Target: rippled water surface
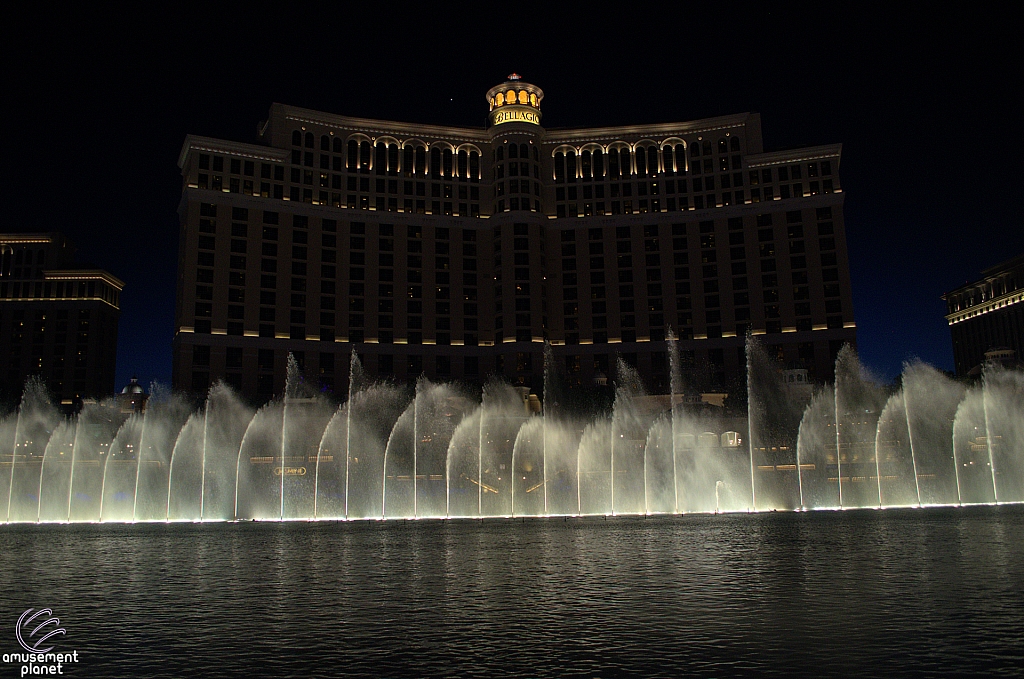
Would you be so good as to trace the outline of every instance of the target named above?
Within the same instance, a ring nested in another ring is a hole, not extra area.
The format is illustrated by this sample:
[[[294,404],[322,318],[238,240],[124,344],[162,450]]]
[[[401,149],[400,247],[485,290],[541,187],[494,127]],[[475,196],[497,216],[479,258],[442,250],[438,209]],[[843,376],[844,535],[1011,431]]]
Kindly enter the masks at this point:
[[[78,649],[81,662],[65,668],[65,676],[98,677],[450,676],[454,677],[913,676],[951,675],[1023,676],[1024,658],[1024,507],[828,512],[676,517],[333,523],[283,523],[0,526],[0,568],[6,581],[0,609],[0,650],[17,653],[16,618],[27,608],[51,607],[67,631],[58,649]],[[1,676],[18,676],[18,665],[0,666]]]

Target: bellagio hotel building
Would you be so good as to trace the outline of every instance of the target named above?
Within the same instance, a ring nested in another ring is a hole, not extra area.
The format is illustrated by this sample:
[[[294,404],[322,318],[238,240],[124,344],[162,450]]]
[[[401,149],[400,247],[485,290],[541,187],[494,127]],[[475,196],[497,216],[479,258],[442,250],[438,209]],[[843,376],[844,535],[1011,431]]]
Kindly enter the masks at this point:
[[[288,353],[295,355],[306,377],[324,391],[345,392],[352,350],[370,374],[403,382],[419,377],[477,383],[496,375],[540,392],[547,342],[556,368],[574,385],[614,380],[618,357],[636,366],[650,391],[668,389],[668,336],[678,336],[683,380],[694,391],[733,391],[744,388],[746,334],[757,336],[784,365],[806,368],[816,381],[830,380],[834,356],[855,334],[839,172],[841,145],[764,152],[759,114],[744,113],[686,122],[582,129],[547,129],[541,126],[543,90],[513,75],[486,93],[487,126],[477,129],[360,119],[274,103],[253,144],[188,135],[178,158],[183,180],[174,351],[174,387],[199,391],[221,378],[254,400],[283,392]]]

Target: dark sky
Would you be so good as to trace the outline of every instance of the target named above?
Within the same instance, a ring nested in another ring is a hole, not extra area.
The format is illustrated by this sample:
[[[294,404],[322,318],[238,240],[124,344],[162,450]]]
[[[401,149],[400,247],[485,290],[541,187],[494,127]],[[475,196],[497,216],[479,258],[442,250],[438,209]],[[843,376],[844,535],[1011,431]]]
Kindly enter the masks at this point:
[[[412,13],[387,2],[383,12],[350,13],[345,3],[220,5],[141,16],[142,4],[118,14],[70,13],[47,5],[38,15],[7,21],[3,31],[5,97],[1,230],[62,230],[78,244],[80,258],[106,268],[124,280],[117,384],[136,374],[144,381],[170,381],[180,181],[176,160],[187,133],[249,142],[274,101],[351,116],[482,127],[487,109],[483,94],[514,70],[545,90],[544,125],[558,127],[672,122],[749,111],[761,113],[765,150],[840,142],[858,341],[862,358],[882,379],[892,379],[913,356],[951,370],[951,343],[940,295],[1024,250],[1020,195],[1021,117],[1012,100],[1020,91],[1022,51],[1012,20],[991,9],[940,15],[933,6],[870,14],[819,3],[816,9],[778,11],[719,1],[706,10],[618,2],[619,11],[551,9],[547,4],[498,3],[496,12],[456,12],[446,3]]]

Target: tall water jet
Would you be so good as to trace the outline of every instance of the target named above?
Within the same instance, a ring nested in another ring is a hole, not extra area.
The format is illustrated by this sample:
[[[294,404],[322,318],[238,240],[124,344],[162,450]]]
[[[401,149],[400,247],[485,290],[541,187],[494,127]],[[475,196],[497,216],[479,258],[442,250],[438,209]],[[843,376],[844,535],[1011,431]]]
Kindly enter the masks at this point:
[[[101,492],[100,521],[124,522],[133,520],[135,500],[135,489],[138,476],[139,451],[145,420],[140,414],[132,414],[121,427],[110,446],[105,460]]]
[[[580,439],[577,450],[577,478],[578,514],[585,515],[603,514],[612,515],[614,507],[612,497],[612,421],[610,417],[600,417],[586,425]]]
[[[983,385],[968,389],[955,414],[952,441],[959,491],[960,504],[987,503],[995,502],[994,476],[992,472],[992,461],[988,440],[988,432],[985,415],[984,392]]]
[[[544,421],[542,417],[531,417],[520,427],[513,446],[512,465],[512,480],[513,516],[540,516],[546,513],[544,492],[545,488],[544,453]]]
[[[170,464],[176,437],[189,416],[190,404],[181,396],[170,393],[165,387],[155,384],[151,388],[151,394],[146,405],[143,428],[139,443],[137,473],[134,492],[133,520],[149,521],[166,519],[168,508],[167,501],[170,479]]]
[[[958,406],[964,397],[964,387],[930,366],[918,361],[904,365],[902,381],[909,435],[913,451],[920,496],[922,504],[954,504],[958,502],[957,477],[952,446],[953,436],[953,424]]]
[[[839,463],[837,447],[835,390],[829,385],[816,391],[805,411],[800,424],[797,455],[800,477],[802,507],[809,509],[822,508],[836,508],[840,506],[839,483]]]
[[[6,521],[34,521],[38,520],[40,473],[47,443],[61,419],[59,413],[49,400],[45,385],[40,379],[30,378],[27,382],[17,414],[14,441],[11,451],[11,471],[5,515]]]
[[[548,432],[547,421],[556,419],[559,405],[555,400],[555,393],[554,378],[557,373],[555,366],[555,359],[552,347],[549,341],[545,339],[543,353],[543,382],[542,405],[542,455],[543,473],[544,515],[549,513],[549,489],[548,440],[547,436]]]
[[[128,417],[128,413],[123,412],[115,398],[99,403],[85,403],[78,415],[72,452],[71,483],[68,501],[68,521],[96,521],[100,519],[101,503],[106,457],[115,434]]]
[[[634,368],[619,357],[617,365],[617,377],[612,418],[610,451],[611,455],[611,503],[613,513],[640,514],[645,513],[645,478],[644,461],[648,430],[661,405],[656,401],[648,400],[638,373]]]
[[[745,437],[746,419],[726,416],[720,407],[702,402],[696,401],[675,406],[673,416],[675,420],[677,463],[680,511],[684,512],[751,511],[752,488],[749,451],[743,441]]]
[[[169,518],[176,520],[227,520],[235,518],[235,486],[241,441],[254,413],[227,384],[218,381],[210,388],[202,410],[192,414],[182,426],[176,440],[168,435],[165,440],[173,441],[169,458],[169,473],[166,506]],[[180,401],[170,400],[156,413],[160,416],[154,426],[169,433],[181,418]],[[167,453],[165,447],[154,447],[153,456],[161,459]],[[150,434],[153,430],[147,427],[147,440],[155,440]]]
[[[543,420],[545,448],[544,462],[547,514],[560,515],[573,515],[579,513],[579,495],[577,485],[578,479],[577,468],[579,447],[584,426],[573,419],[545,413]]]
[[[683,397],[684,389],[677,336],[669,327],[667,339],[670,374],[671,450],[673,505],[672,511],[677,514],[680,510],[679,495],[679,472],[677,463],[679,456],[677,445],[679,433],[677,429],[676,409]]]
[[[520,429],[527,420],[528,416],[522,393],[503,381],[494,378],[484,385],[480,407],[461,421],[452,437],[447,468],[450,506],[449,516],[507,516],[513,513],[513,454]]]
[[[416,452],[414,427],[419,387],[417,384],[417,394],[396,421],[389,435],[385,450],[384,471],[382,485],[381,518],[407,518],[415,516],[415,458]]]
[[[235,505],[234,516],[240,519],[281,519],[281,474],[286,472],[281,458],[283,450],[282,436],[284,412],[284,403],[280,401],[271,401],[258,410],[249,423],[241,442],[236,464]]]
[[[6,518],[6,509],[9,505],[12,475],[14,465],[15,441],[18,414],[16,410],[0,418],[0,506],[3,510]]]
[[[782,364],[771,358],[762,343],[752,336],[748,336],[746,342],[749,434],[748,439],[751,457],[751,469],[758,472],[752,476],[754,509],[793,509],[799,507],[799,481],[796,460],[796,449],[801,417],[810,395],[810,385],[806,382],[806,370],[796,369],[784,373]]]
[[[471,403],[448,385],[432,383],[422,376],[417,382],[415,399],[398,420],[389,438],[385,454],[384,515],[388,517],[436,517],[445,516],[447,501],[446,469],[448,448],[452,436],[465,411],[470,409]]]
[[[920,502],[919,486],[917,481],[916,466],[910,439],[904,394],[902,391],[891,396],[882,411],[878,421],[876,435],[875,456],[878,479],[879,506],[917,506]]]
[[[483,488],[479,481],[481,461],[480,454],[480,432],[483,408],[479,407],[463,418],[453,433],[449,446],[446,463],[446,517],[480,517]]]
[[[349,398],[330,421],[321,440],[316,472],[316,497],[315,518],[341,519],[346,518],[380,518],[383,512],[382,501],[385,451],[389,435],[409,400],[406,390],[391,384],[369,382],[365,378],[357,355],[353,352],[351,361]]]
[[[990,453],[995,502],[1024,502],[1024,372],[1007,370],[995,364],[985,365],[984,378],[984,397],[983,402],[985,415],[987,443]]]
[[[202,488],[201,519],[225,520],[234,518],[238,453],[247,427],[255,412],[227,385],[221,382],[212,385],[207,399],[204,417],[203,473]]]
[[[203,463],[207,426],[207,408],[190,415],[176,437],[173,444],[168,476],[167,503],[166,519],[178,521],[200,521],[203,513]],[[234,498],[232,498],[230,517],[235,516]],[[238,457],[236,451],[235,466],[237,467]]]
[[[314,512],[316,481],[315,475],[323,433],[337,408],[320,395],[305,381],[294,356],[289,354],[285,399],[282,420],[280,482],[281,519],[296,519],[313,517]]]
[[[55,521],[68,521],[68,501],[71,490],[71,472],[76,426],[75,420],[66,419],[57,426],[47,445],[41,469],[39,488],[39,501],[38,520],[50,522]]]
[[[875,443],[878,419],[888,396],[867,373],[859,361],[855,350],[846,344],[840,351],[836,363],[835,395],[837,448],[838,452],[837,467],[840,507],[866,507],[877,506],[879,484],[875,454]]]
[[[651,514],[676,512],[678,499],[676,489],[677,479],[673,431],[674,423],[673,412],[669,410],[656,419],[648,433],[644,455],[644,513]]]
[[[545,342],[544,357],[544,387],[542,408],[543,450],[544,513],[559,515],[577,514],[578,510],[577,473],[578,449],[584,426],[577,421],[567,406],[570,400],[569,387],[566,378],[558,368],[551,346]]]

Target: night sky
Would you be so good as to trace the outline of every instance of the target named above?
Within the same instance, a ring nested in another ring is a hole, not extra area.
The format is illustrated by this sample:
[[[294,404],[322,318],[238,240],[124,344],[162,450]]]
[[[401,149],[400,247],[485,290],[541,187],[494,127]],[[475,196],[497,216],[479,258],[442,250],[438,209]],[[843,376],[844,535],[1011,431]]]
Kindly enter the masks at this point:
[[[202,10],[154,15],[140,4],[118,14],[96,14],[88,4],[80,15],[45,6],[42,14],[4,22],[5,110],[2,231],[62,230],[78,245],[79,259],[105,268],[124,280],[117,366],[119,388],[130,376],[170,383],[181,176],[176,163],[186,133],[250,142],[273,101],[345,115],[422,123],[483,127],[487,107],[483,94],[514,70],[545,90],[544,123],[548,128],[673,122],[750,111],[761,113],[765,151],[842,142],[842,180],[859,347],[863,361],[886,382],[899,373],[903,361],[918,357],[943,369],[952,369],[952,348],[940,294],[978,277],[980,270],[1024,251],[1020,196],[1021,120],[1017,104],[1023,60],[1014,22],[992,11],[941,15],[930,4],[905,14],[836,12],[829,3],[791,13],[722,2],[705,11],[619,2],[619,13],[502,3],[498,12],[455,13],[449,5],[429,4],[434,11],[353,14],[339,3],[235,6],[208,3]]]

